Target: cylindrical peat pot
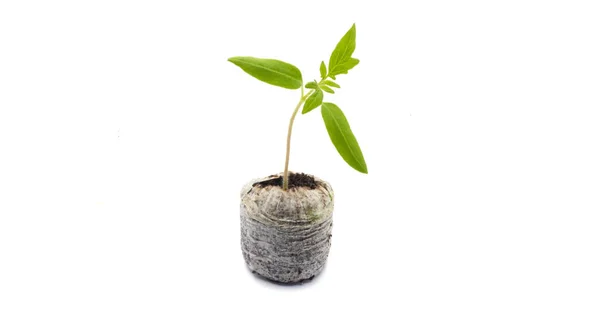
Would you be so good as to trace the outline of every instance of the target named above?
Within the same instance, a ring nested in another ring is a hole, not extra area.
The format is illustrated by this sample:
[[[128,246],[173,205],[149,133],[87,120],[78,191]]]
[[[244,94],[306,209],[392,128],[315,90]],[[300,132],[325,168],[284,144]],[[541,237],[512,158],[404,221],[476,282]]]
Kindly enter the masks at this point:
[[[291,283],[311,279],[323,270],[329,253],[332,227],[333,199],[333,191],[329,183],[310,175],[290,173],[288,191],[282,189],[282,173],[253,181],[242,188],[240,209],[241,225],[241,245],[244,258],[249,269],[263,277],[276,282]]]

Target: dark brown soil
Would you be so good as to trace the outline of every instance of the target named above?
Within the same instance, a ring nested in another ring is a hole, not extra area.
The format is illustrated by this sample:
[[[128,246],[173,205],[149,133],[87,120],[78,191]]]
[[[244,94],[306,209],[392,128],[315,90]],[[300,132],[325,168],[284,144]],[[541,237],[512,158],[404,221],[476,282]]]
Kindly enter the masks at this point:
[[[313,176],[307,174],[301,173],[290,173],[288,185],[289,189],[301,187],[305,187],[311,189],[315,189],[318,185]],[[283,177],[281,176],[277,177],[273,176],[273,178],[265,181],[255,183],[253,186],[265,187],[268,186],[277,186],[282,187],[283,181]]]

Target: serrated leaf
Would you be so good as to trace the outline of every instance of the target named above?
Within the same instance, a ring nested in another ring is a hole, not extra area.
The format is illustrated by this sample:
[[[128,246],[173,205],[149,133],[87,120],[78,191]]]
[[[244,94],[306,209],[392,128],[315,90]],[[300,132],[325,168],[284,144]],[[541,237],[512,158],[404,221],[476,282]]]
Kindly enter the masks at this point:
[[[330,94],[334,94],[335,93],[334,90],[329,87],[325,85],[321,84],[319,87],[324,91],[330,93]]]
[[[330,80],[325,80],[323,83],[329,86],[337,88],[340,88],[340,86],[336,83]]]
[[[232,57],[227,60],[238,66],[247,73],[260,80],[269,84],[289,89],[299,89],[302,85],[302,76],[300,70],[295,66],[285,62],[273,59],[267,59],[243,56],[245,57]]]
[[[323,60],[320,65],[320,74],[322,79],[326,78],[327,74],[326,66]]]
[[[302,114],[305,114],[311,111],[321,105],[323,101],[323,93],[320,89],[316,89],[307,99],[303,107]]]
[[[337,151],[350,166],[360,172],[367,174],[368,171],[366,163],[359,145],[344,114],[338,106],[332,103],[322,103],[321,108],[322,116],[329,136]]]
[[[334,79],[336,75],[349,73],[348,71],[358,64],[358,60],[352,58],[352,54],[356,48],[356,25],[353,24],[349,31],[344,35],[331,54],[329,58],[329,70],[328,75]],[[354,60],[356,61],[349,61]]]
[[[329,74],[341,74],[340,70],[334,71],[337,67],[346,62],[350,59],[355,49],[356,45],[355,38],[356,40],[356,28],[354,23],[348,31],[337,44],[329,59]]]
[[[311,81],[313,82],[308,82],[305,86],[305,88],[310,89],[318,89],[318,87],[316,81]]]
[[[335,80],[334,76],[340,74],[347,74],[349,70],[350,70],[356,66],[360,62],[359,60],[354,58],[349,59],[343,63],[339,64],[332,69],[330,69],[330,77],[334,78]]]

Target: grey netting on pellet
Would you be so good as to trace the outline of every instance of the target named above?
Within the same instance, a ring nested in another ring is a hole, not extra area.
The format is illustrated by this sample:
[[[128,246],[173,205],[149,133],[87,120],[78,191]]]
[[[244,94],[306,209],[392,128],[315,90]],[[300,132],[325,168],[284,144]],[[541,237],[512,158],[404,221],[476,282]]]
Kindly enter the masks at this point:
[[[250,270],[270,280],[286,283],[299,282],[313,277],[321,272],[329,254],[332,225],[333,202],[333,190],[328,183],[315,177],[318,186],[313,189],[306,187],[295,187],[285,191],[279,186],[260,186],[255,183],[281,176],[282,174],[250,182],[242,189],[240,209],[241,223],[241,245],[244,258]]]

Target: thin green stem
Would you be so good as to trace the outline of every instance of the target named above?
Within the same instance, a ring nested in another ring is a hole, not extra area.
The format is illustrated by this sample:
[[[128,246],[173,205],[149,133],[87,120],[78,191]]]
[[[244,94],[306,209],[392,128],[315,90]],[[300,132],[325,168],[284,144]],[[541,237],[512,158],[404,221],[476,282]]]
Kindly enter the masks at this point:
[[[293,124],[296,116],[302,105],[308,97],[314,90],[310,90],[306,95],[302,95],[300,100],[296,106],[292,115],[289,122],[287,138],[286,155],[284,171],[283,176],[283,189],[284,191],[288,190],[289,178],[289,172],[288,170],[290,153],[291,143],[291,139]],[[304,90],[301,91],[304,93]]]
[[[315,90],[310,90],[305,96],[304,91],[304,86],[301,86],[301,98],[296,107],[290,119],[288,129],[286,151],[286,155],[284,171],[283,176],[283,189],[284,191],[288,190],[289,180],[289,169],[288,171],[290,153],[291,143],[291,139],[293,124],[296,116],[302,105],[306,100]],[[322,84],[328,77],[328,76],[319,81],[318,85]]]

